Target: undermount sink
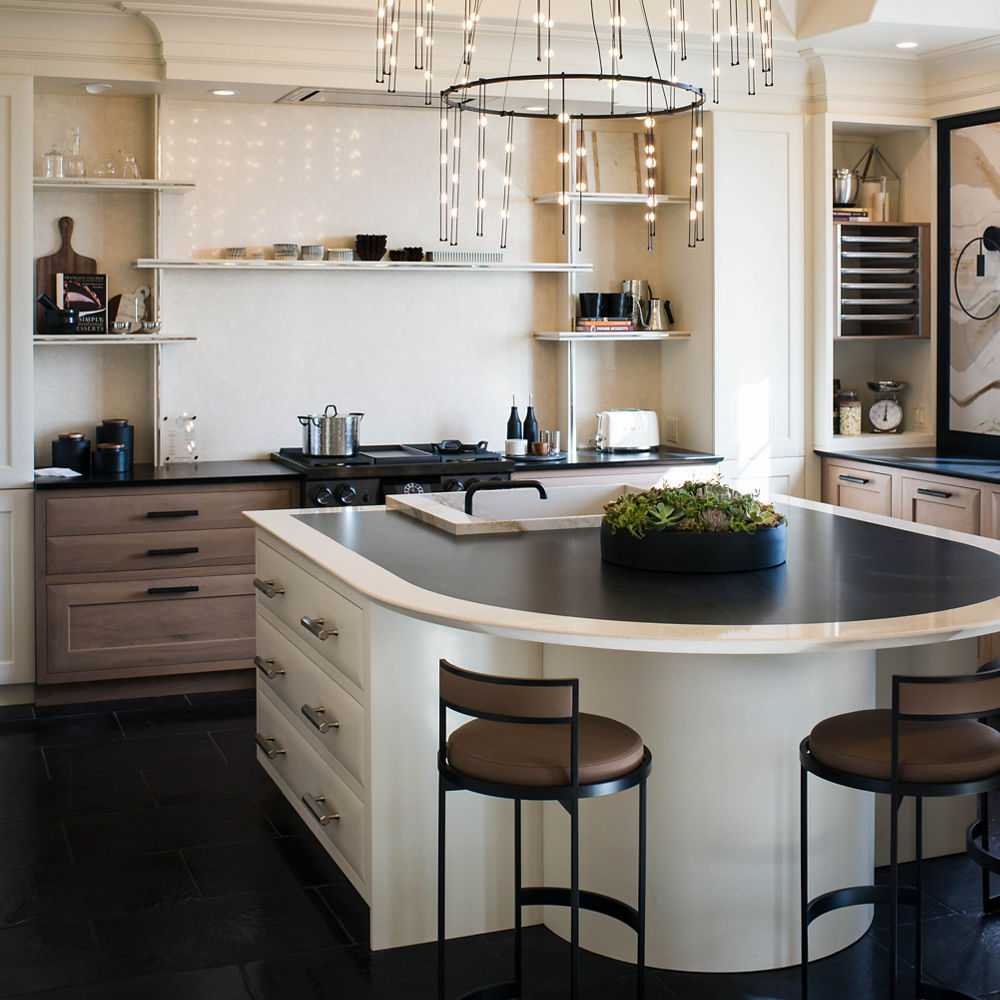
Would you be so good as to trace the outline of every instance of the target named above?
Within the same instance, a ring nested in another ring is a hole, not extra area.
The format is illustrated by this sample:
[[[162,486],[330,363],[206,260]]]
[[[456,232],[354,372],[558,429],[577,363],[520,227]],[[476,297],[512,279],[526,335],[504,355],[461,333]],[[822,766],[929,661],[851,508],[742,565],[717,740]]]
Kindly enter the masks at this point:
[[[613,485],[547,487],[548,499],[542,499],[533,488],[489,490],[475,493],[472,515],[464,513],[466,492],[391,495],[386,497],[386,509],[399,511],[453,534],[548,530],[600,526],[604,505],[627,492],[639,492],[643,487],[617,484]]]

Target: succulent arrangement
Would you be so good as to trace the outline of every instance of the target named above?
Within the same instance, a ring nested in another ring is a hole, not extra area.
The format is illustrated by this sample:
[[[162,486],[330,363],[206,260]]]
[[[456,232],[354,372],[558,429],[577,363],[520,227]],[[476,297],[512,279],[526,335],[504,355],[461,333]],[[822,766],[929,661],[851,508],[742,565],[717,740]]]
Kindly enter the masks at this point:
[[[604,522],[614,532],[625,530],[639,540],[649,532],[730,533],[753,533],[762,528],[770,528],[786,522],[784,516],[775,512],[772,506],[759,500],[757,494],[742,493],[717,481],[700,482],[688,481],[679,487],[654,487],[638,493],[628,493],[604,505]]]

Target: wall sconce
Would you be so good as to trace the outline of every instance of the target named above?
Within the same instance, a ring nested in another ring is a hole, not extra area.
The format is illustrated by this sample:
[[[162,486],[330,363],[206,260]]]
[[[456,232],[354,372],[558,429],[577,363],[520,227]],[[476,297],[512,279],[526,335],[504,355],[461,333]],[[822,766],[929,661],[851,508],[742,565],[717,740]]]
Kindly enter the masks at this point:
[[[961,298],[958,283],[958,275],[960,263],[965,252],[974,244],[979,244],[976,260],[976,275],[981,278],[985,276],[985,252],[1000,252],[1000,227],[994,226],[987,226],[983,234],[972,239],[961,250],[956,261],[953,279],[953,284],[957,303],[964,313],[971,318],[978,321],[984,321],[990,319],[1000,311],[1000,302],[990,313],[983,315],[975,315],[967,309]]]

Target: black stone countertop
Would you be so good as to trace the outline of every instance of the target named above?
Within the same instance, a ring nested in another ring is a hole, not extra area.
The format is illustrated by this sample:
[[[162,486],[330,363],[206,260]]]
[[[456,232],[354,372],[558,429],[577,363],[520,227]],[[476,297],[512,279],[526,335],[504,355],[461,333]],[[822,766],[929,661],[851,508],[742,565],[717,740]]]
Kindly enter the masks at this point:
[[[882,449],[874,451],[846,452],[816,449],[815,453],[823,457],[870,463],[914,471],[1000,484],[1000,459],[993,459],[980,456],[962,454],[932,447],[922,448]]]
[[[723,462],[722,456],[683,449],[662,446],[657,449],[645,452],[602,452],[592,449],[578,449],[561,459],[550,459],[546,457],[527,457],[515,459],[515,471],[542,471],[548,469],[595,469],[625,467],[640,467],[654,465],[714,464]]]
[[[270,460],[236,460],[184,463],[159,467],[149,464],[136,464],[130,472],[118,474],[112,473],[101,473],[68,478],[50,477],[35,478],[35,488],[40,489],[61,489],[164,485],[243,481],[256,481],[272,479],[299,479],[299,474],[280,464]]]
[[[501,608],[596,620],[741,626],[865,621],[935,613],[995,599],[1000,593],[1000,554],[980,547],[822,511],[777,504],[775,508],[788,515],[788,560],[781,566],[758,571],[714,574],[651,572],[601,562],[599,529],[591,528],[454,536],[397,511],[295,514],[291,516],[407,582],[437,594]]]

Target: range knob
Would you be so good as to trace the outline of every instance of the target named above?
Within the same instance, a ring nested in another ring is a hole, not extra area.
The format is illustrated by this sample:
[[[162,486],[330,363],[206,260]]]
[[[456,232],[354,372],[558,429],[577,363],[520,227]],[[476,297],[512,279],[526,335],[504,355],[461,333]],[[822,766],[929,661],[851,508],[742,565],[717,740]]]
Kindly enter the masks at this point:
[[[402,492],[405,494],[420,494],[425,492],[424,486],[422,484],[415,482],[407,482],[402,488]]]
[[[310,493],[311,502],[319,506],[325,506],[332,505],[335,501],[334,493],[330,487],[317,487]]]
[[[353,485],[347,484],[340,487],[336,493],[336,500],[341,505],[351,505],[358,496],[358,491]]]
[[[465,486],[460,479],[449,479],[444,482],[444,491],[449,492],[461,491],[465,489]]]

